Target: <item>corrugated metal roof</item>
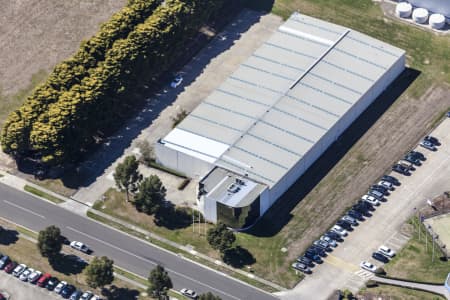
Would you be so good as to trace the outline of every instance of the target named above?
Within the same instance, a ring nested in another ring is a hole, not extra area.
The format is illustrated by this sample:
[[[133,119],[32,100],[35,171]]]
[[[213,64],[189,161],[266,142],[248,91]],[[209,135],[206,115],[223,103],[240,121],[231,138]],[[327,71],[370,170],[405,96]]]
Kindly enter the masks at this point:
[[[284,176],[307,152],[372,86],[405,52],[402,50],[347,28],[295,13],[279,29],[275,34],[258,49],[216,90],[210,95],[187,117],[176,128],[228,146],[221,156],[214,162],[217,165],[271,186]],[[198,149],[209,146],[205,144],[195,146],[196,150],[204,154],[211,151]]]

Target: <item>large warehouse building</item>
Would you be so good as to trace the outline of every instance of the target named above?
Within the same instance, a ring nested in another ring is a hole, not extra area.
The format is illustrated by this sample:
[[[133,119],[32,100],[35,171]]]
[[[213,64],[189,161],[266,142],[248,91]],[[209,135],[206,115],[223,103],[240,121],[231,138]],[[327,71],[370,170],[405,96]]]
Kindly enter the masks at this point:
[[[273,203],[293,184],[405,68],[405,51],[347,28],[295,13],[223,83],[174,129],[157,143],[155,150],[159,162],[199,180],[198,195],[198,204],[206,219],[213,222],[223,222],[233,228],[245,228],[251,225],[270,208]]]

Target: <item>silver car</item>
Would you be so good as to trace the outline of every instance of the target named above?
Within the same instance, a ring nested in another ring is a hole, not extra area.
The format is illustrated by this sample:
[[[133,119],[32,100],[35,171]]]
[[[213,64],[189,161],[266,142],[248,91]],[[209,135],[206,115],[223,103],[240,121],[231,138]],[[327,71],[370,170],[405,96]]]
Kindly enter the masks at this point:
[[[325,242],[329,244],[332,247],[337,247],[337,242],[329,237],[327,236],[322,236],[321,235],[320,240]]]

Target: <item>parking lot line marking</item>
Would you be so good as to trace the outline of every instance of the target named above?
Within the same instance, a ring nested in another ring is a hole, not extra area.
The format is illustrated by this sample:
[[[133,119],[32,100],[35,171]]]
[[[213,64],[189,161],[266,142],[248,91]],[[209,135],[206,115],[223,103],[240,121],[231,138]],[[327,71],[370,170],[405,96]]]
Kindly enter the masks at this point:
[[[138,259],[153,264],[151,265],[156,265],[158,264],[150,260],[137,255],[133,253],[118,247],[107,242],[92,236],[73,228],[69,226],[66,226],[66,228],[77,233],[85,236],[96,241],[113,248],[124,253],[132,256]],[[241,300],[241,299],[234,296],[223,291],[206,284],[200,281],[194,279],[171,269],[167,268],[166,269],[166,270],[179,276],[204,286],[221,294],[226,295],[226,296],[237,300]]]
[[[338,257],[328,254],[328,255],[324,260],[324,262],[335,266],[341,269],[346,270],[350,272],[355,272],[358,268],[358,267],[350,263],[349,263]]]
[[[25,211],[29,213],[39,217],[43,219],[46,219],[46,217],[31,210],[16,204],[11,202],[7,200],[3,200],[6,204],[10,204],[9,205]]]

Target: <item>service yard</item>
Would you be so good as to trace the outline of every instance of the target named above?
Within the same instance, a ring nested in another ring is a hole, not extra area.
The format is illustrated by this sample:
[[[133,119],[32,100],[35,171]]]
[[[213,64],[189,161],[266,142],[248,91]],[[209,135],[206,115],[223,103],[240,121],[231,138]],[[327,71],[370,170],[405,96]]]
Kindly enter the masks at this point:
[[[326,299],[334,290],[347,288],[354,292],[358,291],[362,287],[363,283],[375,275],[359,268],[360,261],[367,260],[379,267],[383,264],[371,258],[371,254],[384,244],[397,252],[408,240],[411,232],[406,230],[402,230],[402,226],[414,213],[414,209],[426,205],[426,199],[430,199],[443,192],[449,190],[448,174],[450,174],[450,119],[446,119],[431,133],[441,141],[442,144],[435,153],[419,147],[418,151],[424,153],[427,159],[408,176],[400,175],[396,173],[390,174],[400,179],[401,185],[396,187],[387,198],[373,213],[372,217],[367,218],[354,228],[340,245],[325,258],[323,264],[314,267],[312,276],[308,276],[292,291],[279,293],[283,299]],[[369,184],[363,188],[368,189]]]

